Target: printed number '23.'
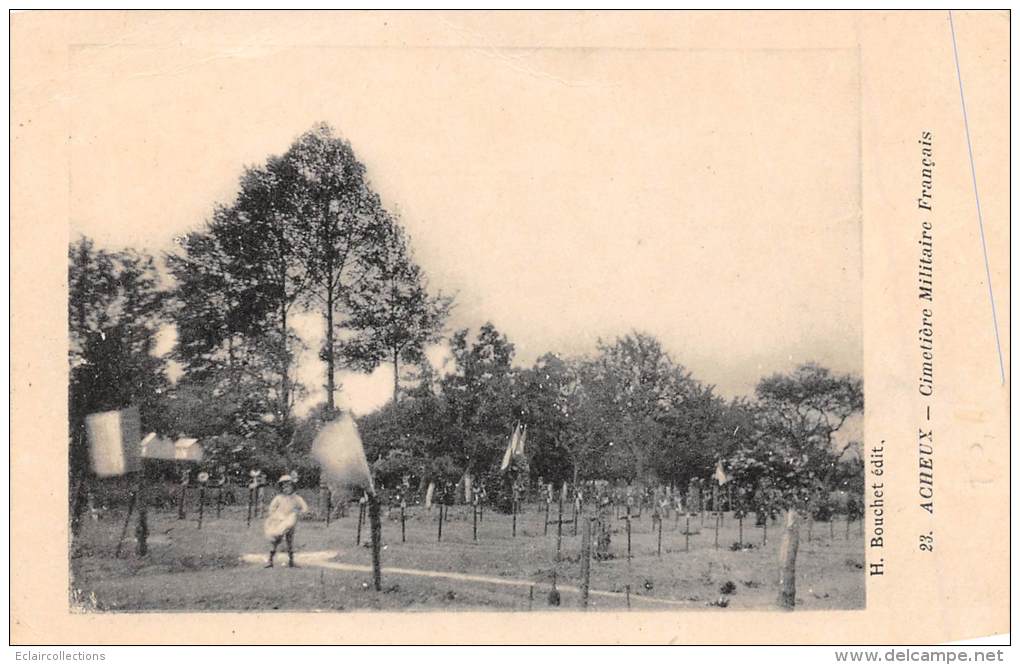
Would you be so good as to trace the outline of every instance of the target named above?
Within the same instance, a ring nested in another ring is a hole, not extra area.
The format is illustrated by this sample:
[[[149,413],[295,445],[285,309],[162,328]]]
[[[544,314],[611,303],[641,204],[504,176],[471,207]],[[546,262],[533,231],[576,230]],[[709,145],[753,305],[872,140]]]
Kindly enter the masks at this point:
[[[920,551],[928,552],[932,552],[934,544],[932,531],[927,534],[923,534],[919,536],[919,547]]]

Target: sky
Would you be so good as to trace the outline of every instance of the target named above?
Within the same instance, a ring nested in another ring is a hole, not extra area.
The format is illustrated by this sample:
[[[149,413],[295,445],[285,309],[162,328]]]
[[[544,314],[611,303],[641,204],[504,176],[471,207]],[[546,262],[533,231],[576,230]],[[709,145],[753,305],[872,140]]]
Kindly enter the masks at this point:
[[[457,297],[449,329],[492,323],[516,345],[518,363],[528,364],[547,351],[568,355],[593,352],[597,343],[638,329],[658,337],[674,359],[726,397],[750,394],[760,377],[813,360],[840,372],[862,373],[860,169],[857,54],[843,49],[400,48],[271,46],[226,49],[181,43],[145,47],[127,43],[77,48],[70,56],[74,82],[71,121],[71,237],[85,233],[107,248],[134,247],[157,253],[172,250],[174,237],[202,226],[217,203],[230,203],[243,167],[280,153],[317,122],[326,122],[351,143],[386,205],[399,213],[433,288]],[[370,375],[343,374],[341,402],[361,414],[381,406],[390,393],[389,369]],[[314,354],[323,325],[315,316],[298,319],[299,334],[312,347],[301,359],[298,375],[313,390],[307,404],[321,400],[322,369]],[[443,349],[432,350],[433,360],[442,363]]]

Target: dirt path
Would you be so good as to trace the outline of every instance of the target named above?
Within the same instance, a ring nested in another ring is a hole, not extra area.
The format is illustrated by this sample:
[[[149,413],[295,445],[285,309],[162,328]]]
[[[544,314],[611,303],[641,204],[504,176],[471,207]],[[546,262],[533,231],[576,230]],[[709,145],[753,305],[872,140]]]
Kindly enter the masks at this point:
[[[440,578],[468,582],[520,587],[536,586],[535,581],[432,570],[384,567],[383,575],[402,575],[431,578]],[[330,559],[336,556],[336,551],[301,552],[294,555],[299,566],[308,566],[348,572],[372,573],[371,566],[335,562]],[[640,601],[655,604],[690,608],[696,604],[692,601],[681,601],[648,597],[631,593],[631,602]],[[591,589],[588,593],[592,596],[609,597],[625,601],[626,593]],[[264,554],[246,554],[241,557],[242,562],[254,565],[264,565],[266,558]],[[557,584],[557,589],[561,592],[580,594],[581,590],[576,586]]]

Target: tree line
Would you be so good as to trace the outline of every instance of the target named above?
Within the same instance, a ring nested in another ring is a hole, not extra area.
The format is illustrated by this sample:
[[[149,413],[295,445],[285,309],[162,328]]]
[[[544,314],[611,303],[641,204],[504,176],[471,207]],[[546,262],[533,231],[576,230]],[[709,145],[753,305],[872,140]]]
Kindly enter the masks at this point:
[[[863,476],[854,441],[837,445],[836,433],[864,407],[861,380],[812,364],[761,379],[752,397],[725,400],[671,357],[654,336],[637,331],[599,344],[593,353],[569,357],[547,352],[527,368],[515,363],[515,345],[489,322],[476,330],[446,330],[454,299],[431,289],[398,217],[383,205],[349,143],[321,124],[297,139],[287,152],[243,170],[235,200],[214,208],[204,226],[178,238],[175,249],[158,258],[136,250],[108,251],[81,237],[69,247],[70,417],[72,475],[87,474],[83,422],[89,412],[138,405],[144,430],[202,438],[209,465],[242,476],[252,467],[275,471],[299,469],[304,480],[315,483],[318,474],[307,453],[320,423],[335,416],[340,371],[370,372],[383,364],[392,369],[392,397],[383,408],[359,420],[368,455],[381,486],[434,481],[450,485],[467,476],[499,485],[498,467],[510,433],[518,422],[528,425],[526,465],[516,470],[531,481],[577,484],[588,480],[666,484],[680,489],[710,476],[720,461],[750,501],[781,507],[824,505],[834,489],[860,494]],[[304,349],[293,318],[310,312],[321,319],[324,402],[299,418],[293,408],[308,391],[295,377],[296,358]],[[448,346],[451,360],[439,371],[425,357],[426,348],[442,342]],[[177,340],[169,356],[154,354],[160,333],[172,326]],[[173,382],[168,377],[168,361],[179,363],[181,375]]]

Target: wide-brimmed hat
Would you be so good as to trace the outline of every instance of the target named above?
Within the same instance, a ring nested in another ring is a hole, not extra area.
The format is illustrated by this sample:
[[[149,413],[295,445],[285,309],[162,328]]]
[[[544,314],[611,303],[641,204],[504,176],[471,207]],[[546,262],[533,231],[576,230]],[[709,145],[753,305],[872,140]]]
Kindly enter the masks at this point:
[[[294,483],[293,479],[290,475],[286,474],[279,478],[278,483],[279,484],[290,483]]]

